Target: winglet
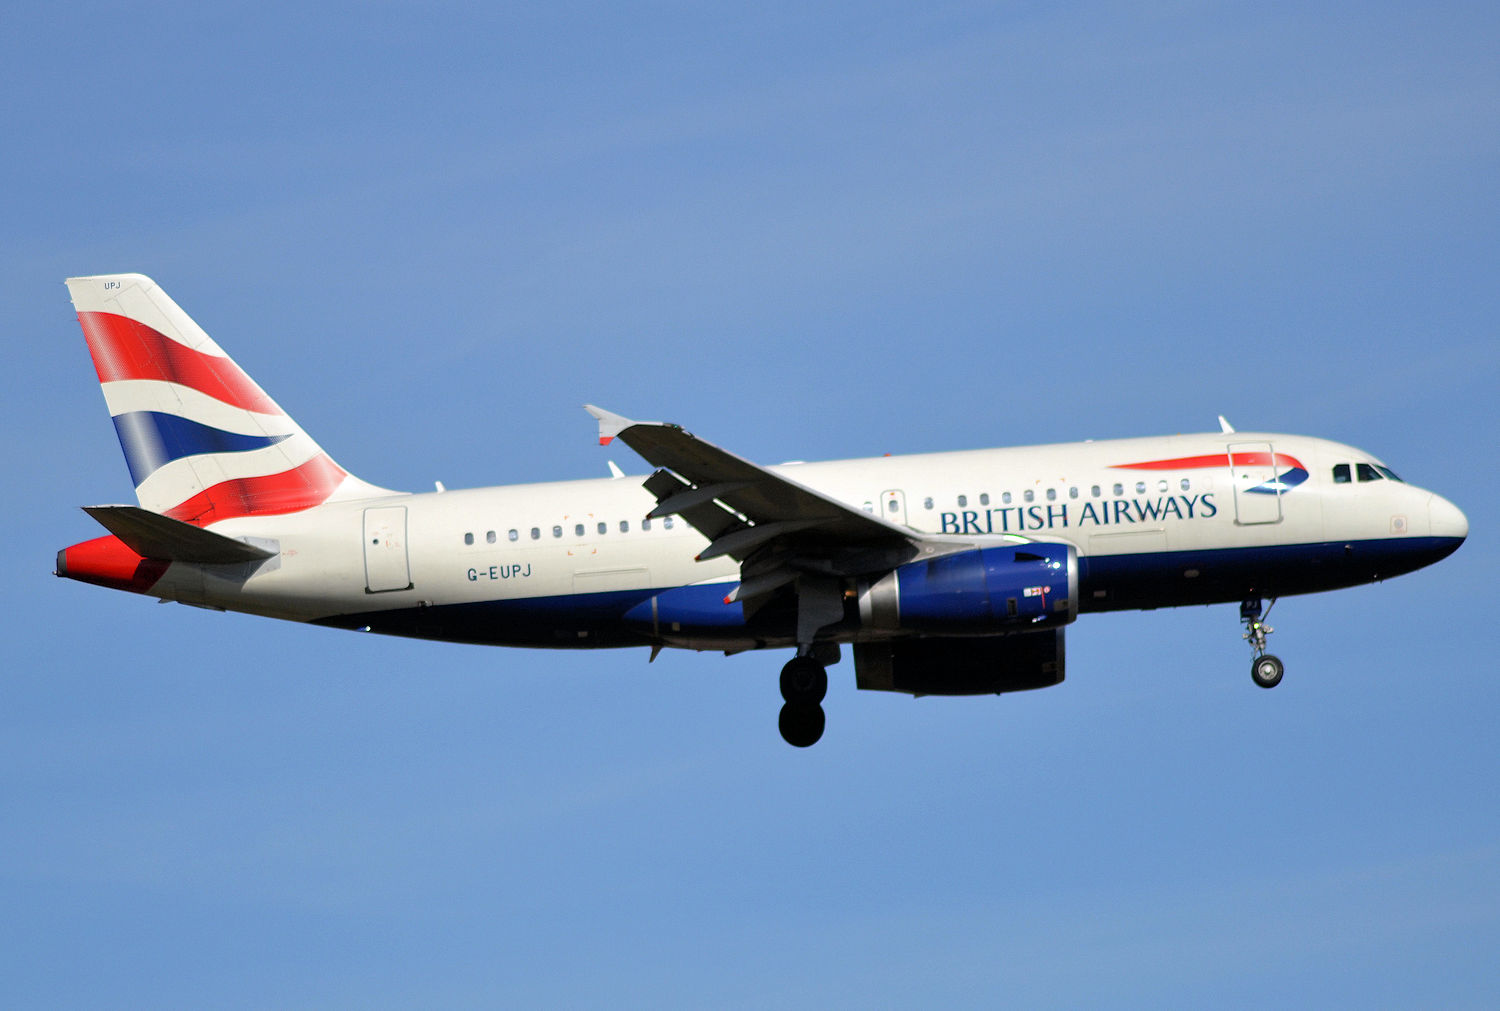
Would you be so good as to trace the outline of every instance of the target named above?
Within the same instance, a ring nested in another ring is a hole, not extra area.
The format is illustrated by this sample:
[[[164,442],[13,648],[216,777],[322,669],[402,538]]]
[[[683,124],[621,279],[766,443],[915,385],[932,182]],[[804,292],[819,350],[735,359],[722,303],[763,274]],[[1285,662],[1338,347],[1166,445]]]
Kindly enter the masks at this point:
[[[594,405],[584,404],[585,410],[599,422],[599,442],[601,446],[607,446],[621,432],[635,424],[632,420],[605,410]]]
[[[1225,434],[1230,434],[1236,431],[1223,415],[1219,415],[1218,418],[1221,428],[1221,432]]]

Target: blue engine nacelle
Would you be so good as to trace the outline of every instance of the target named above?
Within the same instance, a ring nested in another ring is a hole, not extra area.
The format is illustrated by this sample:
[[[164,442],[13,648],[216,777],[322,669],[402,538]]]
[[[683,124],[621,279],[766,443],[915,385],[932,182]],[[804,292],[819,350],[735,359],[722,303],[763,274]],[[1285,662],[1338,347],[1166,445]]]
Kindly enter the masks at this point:
[[[1078,614],[1078,570],[1076,549],[1067,544],[1031,543],[970,550],[905,564],[879,578],[858,586],[859,617],[862,629],[976,636],[1040,630],[1070,624]]]

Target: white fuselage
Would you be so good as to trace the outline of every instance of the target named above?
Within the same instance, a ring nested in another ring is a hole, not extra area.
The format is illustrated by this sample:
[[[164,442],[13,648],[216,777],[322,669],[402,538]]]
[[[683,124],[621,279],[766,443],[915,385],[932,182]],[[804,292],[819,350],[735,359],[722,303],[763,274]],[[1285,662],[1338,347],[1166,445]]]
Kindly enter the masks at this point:
[[[1377,460],[1354,448],[1320,439],[1259,432],[1119,440],[783,465],[768,469],[840,501],[920,532],[987,543],[1014,537],[1072,544],[1079,554],[1081,610],[1166,606],[1330,589],[1408,571],[1450,552],[1468,529],[1460,511],[1436,494],[1384,476]],[[237,518],[213,526],[217,533],[275,544],[277,556],[253,567],[173,564],[150,592],[165,599],[307,621],[466,641],[565,646],[698,643],[659,627],[610,629],[609,614],[622,614],[646,592],[707,583],[726,594],[739,581],[739,565],[727,557],[696,562],[708,541],[680,519],[643,520],[656,503],[637,478],[625,477],[335,501],[301,513]],[[715,647],[734,640],[738,606],[724,603],[726,637],[712,636]],[[746,635],[743,646],[765,645],[764,636]],[[1231,468],[1231,452],[1251,461]]]

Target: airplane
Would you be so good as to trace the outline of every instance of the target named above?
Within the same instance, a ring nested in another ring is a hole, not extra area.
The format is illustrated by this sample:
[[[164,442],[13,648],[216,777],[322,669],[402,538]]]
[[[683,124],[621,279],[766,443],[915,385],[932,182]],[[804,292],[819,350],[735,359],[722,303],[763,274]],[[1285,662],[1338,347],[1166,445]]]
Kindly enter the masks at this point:
[[[55,575],[186,604],[366,632],[476,644],[556,648],[667,647],[703,651],[794,650],[781,672],[780,734],[793,747],[812,746],[824,733],[827,670],[850,646],[857,688],[922,696],[998,694],[1054,686],[1065,678],[1065,629],[1083,613],[1238,602],[1256,686],[1280,684],[1285,665],[1267,650],[1266,600],[1381,581],[1440,561],[1465,541],[1469,522],[1454,503],[1408,483],[1368,452],[1321,438],[1236,430],[1221,417],[1220,432],[761,466],[669,423],[636,421],[589,404],[602,445],[619,439],[655,469],[643,480],[626,478],[611,460],[609,478],[420,493],[396,492],[367,483],[342,468],[151,279],[137,273],[68,278],[69,288],[136,491],[137,504],[84,507],[109,532],[58,551]]]

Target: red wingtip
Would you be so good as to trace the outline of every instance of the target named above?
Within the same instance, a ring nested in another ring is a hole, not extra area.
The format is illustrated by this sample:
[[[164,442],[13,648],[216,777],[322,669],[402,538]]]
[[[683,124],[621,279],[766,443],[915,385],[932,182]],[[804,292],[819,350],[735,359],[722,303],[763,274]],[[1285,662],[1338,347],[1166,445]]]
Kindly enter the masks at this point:
[[[614,436],[603,436],[601,435],[599,439],[599,444],[602,446],[608,446],[613,440]]]

